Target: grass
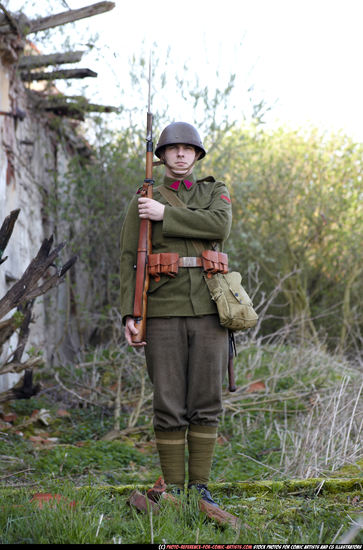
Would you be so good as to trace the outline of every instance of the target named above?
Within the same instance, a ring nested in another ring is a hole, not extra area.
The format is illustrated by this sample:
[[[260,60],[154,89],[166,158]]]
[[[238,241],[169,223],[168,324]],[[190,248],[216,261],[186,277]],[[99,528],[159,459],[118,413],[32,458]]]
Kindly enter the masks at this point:
[[[93,366],[69,371],[69,377],[62,378],[63,388],[54,387],[51,379],[38,398],[9,402],[3,414],[17,414],[0,431],[0,543],[45,544],[106,544],[175,543],[196,544],[226,543],[277,544],[290,543],[331,544],[339,541],[353,526],[354,530],[350,543],[363,543],[362,531],[357,525],[362,515],[363,480],[361,371],[353,365],[316,348],[295,348],[290,346],[248,347],[241,345],[236,370],[238,391],[232,394],[225,392],[225,411],[221,421],[213,464],[210,488],[222,507],[241,518],[241,529],[237,532],[229,527],[221,528],[201,515],[195,502],[185,500],[179,510],[166,504],[156,516],[141,515],[127,505],[127,498],[136,485],[142,490],[154,483],[160,473],[151,424],[150,388],[142,373],[143,365],[133,366],[133,383],[125,379],[117,419],[119,430],[115,435],[115,412],[109,389],[116,381],[114,362],[108,371],[104,354],[99,373]],[[37,492],[61,495],[59,503],[52,501],[40,507],[32,498]],[[80,388],[87,387],[87,400],[82,401],[81,390],[77,389],[78,398],[64,388]],[[92,380],[104,380],[93,392]]]
[[[85,487],[75,489],[73,485],[63,482],[61,487],[62,501],[57,505],[45,504],[40,510],[36,503],[30,501],[28,490],[21,489],[5,492],[6,505],[1,507],[0,518],[0,541],[4,544],[18,543],[27,544],[37,543],[42,544],[82,544],[97,543],[101,544],[120,543],[126,544],[149,543],[178,543],[192,544],[229,543],[253,544],[272,543],[322,543],[331,544],[351,523],[351,518],[357,515],[357,509],[347,493],[335,495],[317,496],[310,494],[282,497],[276,494],[240,497],[236,495],[228,496],[221,490],[214,492],[220,503],[231,512],[239,516],[242,521],[239,533],[229,527],[221,528],[206,520],[193,502],[184,502],[184,507],[178,509],[168,505],[163,506],[160,514],[151,518],[147,515],[141,515],[127,505],[127,495],[115,488]],[[49,484],[50,491],[61,491],[58,484]],[[363,542],[359,536],[354,542]],[[75,501],[74,508],[68,504]]]

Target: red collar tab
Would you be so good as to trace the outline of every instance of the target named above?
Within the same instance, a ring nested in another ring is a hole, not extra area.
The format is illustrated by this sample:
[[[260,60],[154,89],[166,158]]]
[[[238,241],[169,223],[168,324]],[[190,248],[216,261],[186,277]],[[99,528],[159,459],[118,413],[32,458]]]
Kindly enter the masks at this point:
[[[176,180],[178,181],[174,181],[170,186],[170,188],[175,189],[173,190],[178,190],[181,182],[183,182],[186,188],[189,189],[192,187],[193,183],[192,181],[186,180],[180,180],[182,181]]]

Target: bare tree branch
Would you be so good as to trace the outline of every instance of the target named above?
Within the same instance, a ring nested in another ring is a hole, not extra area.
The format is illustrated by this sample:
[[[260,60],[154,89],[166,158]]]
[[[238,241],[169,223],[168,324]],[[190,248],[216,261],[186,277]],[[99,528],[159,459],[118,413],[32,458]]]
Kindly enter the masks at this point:
[[[4,251],[12,234],[16,220],[17,220],[20,210],[21,209],[16,209],[11,212],[5,219],[0,229],[0,264],[4,262],[8,257],[2,258],[2,256]]]
[[[44,240],[36,256],[31,262],[21,278],[20,278],[0,301],[0,319],[4,317],[11,309],[36,297],[43,294],[51,288],[58,285],[64,278],[65,272],[76,262],[77,256],[72,257],[59,271],[48,280],[38,286],[39,281],[46,273],[49,267],[54,265],[54,261],[64,247],[66,243],[64,242],[57,246],[52,251],[51,249],[53,242],[53,236]]]

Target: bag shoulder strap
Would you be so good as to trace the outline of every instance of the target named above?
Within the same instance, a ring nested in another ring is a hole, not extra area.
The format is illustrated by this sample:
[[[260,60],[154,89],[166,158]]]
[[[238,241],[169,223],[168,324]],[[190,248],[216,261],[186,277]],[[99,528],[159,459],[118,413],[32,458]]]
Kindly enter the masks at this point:
[[[161,185],[157,187],[156,188],[168,203],[172,206],[184,207],[185,208],[187,207],[185,203],[177,196],[175,192],[168,188],[163,185]]]
[[[168,188],[163,185],[161,185],[156,188],[164,198],[171,206],[182,207],[187,208],[186,204],[177,196],[175,192]],[[205,246],[203,245],[202,241],[191,239],[191,242],[196,250],[197,254],[201,255],[202,251],[205,250]],[[212,245],[213,246],[214,242]]]

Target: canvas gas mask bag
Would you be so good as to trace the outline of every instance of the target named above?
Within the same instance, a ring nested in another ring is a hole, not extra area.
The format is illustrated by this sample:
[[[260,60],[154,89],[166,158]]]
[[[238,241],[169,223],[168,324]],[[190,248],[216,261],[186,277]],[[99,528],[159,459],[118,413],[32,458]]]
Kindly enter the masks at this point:
[[[241,283],[242,277],[239,272],[234,271],[225,274],[219,273],[214,274],[211,278],[204,276],[207,285],[212,299],[216,304],[221,325],[233,331],[242,330],[255,326],[257,322],[258,317],[253,307],[253,303]]]

